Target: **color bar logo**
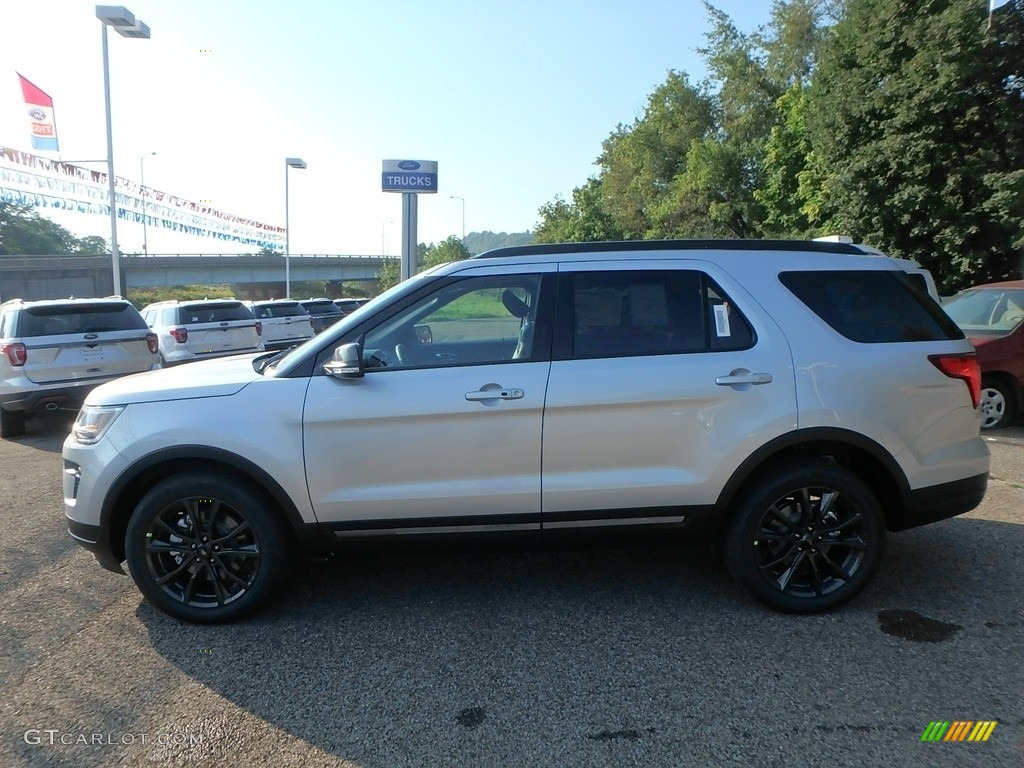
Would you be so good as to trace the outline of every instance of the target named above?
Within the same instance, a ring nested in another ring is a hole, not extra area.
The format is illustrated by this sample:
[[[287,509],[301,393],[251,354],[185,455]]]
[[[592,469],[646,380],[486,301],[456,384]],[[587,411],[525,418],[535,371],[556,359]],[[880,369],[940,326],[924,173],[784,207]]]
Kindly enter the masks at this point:
[[[940,741],[955,742],[961,742],[965,741],[976,742],[988,741],[998,721],[932,721],[921,735],[921,742],[936,742]]]

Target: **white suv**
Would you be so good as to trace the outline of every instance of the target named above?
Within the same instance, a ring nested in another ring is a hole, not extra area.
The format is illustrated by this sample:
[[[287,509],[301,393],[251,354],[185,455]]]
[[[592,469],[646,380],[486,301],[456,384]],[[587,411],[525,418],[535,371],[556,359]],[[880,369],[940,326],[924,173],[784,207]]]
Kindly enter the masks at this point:
[[[79,408],[91,388],[120,376],[159,368],[156,336],[149,331],[135,307],[122,297],[25,301],[17,299],[0,304],[0,437],[9,438],[24,434],[27,417],[64,408]]]
[[[933,300],[898,266],[843,243],[738,241],[668,241],[542,245],[504,249],[418,274],[293,352],[212,362],[105,385],[92,392],[64,446],[64,496],[70,533],[113,571],[126,559],[135,582],[153,604],[178,618],[199,622],[227,621],[252,611],[276,590],[293,555],[388,541],[486,536],[546,541],[600,534],[624,541],[647,534],[662,542],[688,535],[719,544],[734,578],[755,598],[781,611],[812,612],[833,608],[859,593],[880,565],[887,530],[902,530],[966,512],[982,501],[990,456],[980,436],[979,371],[973,347]]]
[[[209,299],[205,300],[165,301],[148,305],[141,311],[146,324],[157,334],[161,360],[165,366],[184,362],[265,350],[261,338],[263,325],[254,318],[252,311],[240,301],[233,299]]]
[[[262,325],[262,335],[264,347],[267,351],[281,350],[302,343],[315,335],[309,312],[297,300],[278,299],[247,302],[246,306],[251,310],[254,316]]]

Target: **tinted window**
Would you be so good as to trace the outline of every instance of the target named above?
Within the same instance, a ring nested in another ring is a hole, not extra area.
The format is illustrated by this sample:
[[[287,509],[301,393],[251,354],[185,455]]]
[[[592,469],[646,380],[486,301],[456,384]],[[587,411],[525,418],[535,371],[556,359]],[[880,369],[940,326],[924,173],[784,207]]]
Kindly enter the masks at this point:
[[[306,309],[296,303],[276,303],[274,304],[254,305],[253,310],[255,315],[258,319],[277,318],[297,316],[306,316],[309,314]]]
[[[203,323],[233,321],[252,319],[253,315],[245,306],[240,303],[234,304],[201,304],[179,307],[179,323]]]
[[[333,301],[327,300],[326,301],[308,302],[303,302],[302,306],[311,314],[339,314],[342,312]]]
[[[752,328],[728,297],[702,272],[682,270],[625,271],[565,273],[561,278],[560,306],[569,308],[568,315],[563,311],[559,325],[567,355],[573,357],[602,357],[689,353],[750,348],[755,340]]]
[[[40,306],[28,308],[22,313],[18,331],[18,336],[25,337],[70,334],[98,333],[116,331],[145,329],[146,325],[135,308],[130,305],[122,303],[107,303],[109,304]]]
[[[888,271],[822,271],[818,272],[792,272],[779,274],[781,282],[816,314],[840,334],[854,341],[872,343],[942,340],[963,338],[963,334],[935,302],[921,292],[904,272]]]

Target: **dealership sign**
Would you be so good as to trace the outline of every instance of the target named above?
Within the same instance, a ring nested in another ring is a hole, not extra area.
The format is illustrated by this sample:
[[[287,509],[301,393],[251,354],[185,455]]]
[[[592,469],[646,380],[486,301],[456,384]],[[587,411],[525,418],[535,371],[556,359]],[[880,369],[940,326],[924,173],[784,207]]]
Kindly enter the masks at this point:
[[[399,160],[384,160],[382,172],[382,191],[387,192],[420,193],[436,193],[438,182],[437,161]]]

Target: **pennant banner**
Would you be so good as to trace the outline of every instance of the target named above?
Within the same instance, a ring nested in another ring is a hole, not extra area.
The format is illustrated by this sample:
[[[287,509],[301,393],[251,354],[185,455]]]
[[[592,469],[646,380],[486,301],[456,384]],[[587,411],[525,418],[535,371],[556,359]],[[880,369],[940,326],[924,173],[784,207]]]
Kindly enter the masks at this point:
[[[19,73],[18,75],[31,127],[31,139],[33,148],[38,150],[59,151],[52,98]]]
[[[192,235],[276,250],[284,248],[285,229],[230,214],[140,185],[128,179],[115,177],[115,194],[118,218],[139,223],[145,218],[146,224]],[[0,146],[0,201],[22,205],[55,208],[109,216],[109,193],[106,173],[40,157]]]

